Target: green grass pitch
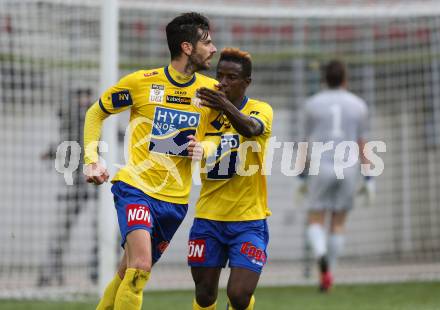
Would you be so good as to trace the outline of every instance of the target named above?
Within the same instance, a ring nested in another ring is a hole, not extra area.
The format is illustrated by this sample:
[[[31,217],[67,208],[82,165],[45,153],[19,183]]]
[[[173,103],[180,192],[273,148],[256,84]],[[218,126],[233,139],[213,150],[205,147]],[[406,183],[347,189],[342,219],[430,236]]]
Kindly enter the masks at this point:
[[[304,286],[280,287],[262,287],[257,289],[255,310],[304,310],[384,310],[440,310],[440,282],[421,283],[380,284],[368,285],[340,285],[328,294],[318,293],[316,287]],[[184,309],[192,310],[193,291],[162,291],[160,292],[145,292],[143,309],[166,310]],[[0,300],[0,310],[82,310],[95,309],[96,301],[82,302],[53,302],[31,301],[14,301]],[[222,310],[226,308],[225,290],[220,290],[217,309]]]

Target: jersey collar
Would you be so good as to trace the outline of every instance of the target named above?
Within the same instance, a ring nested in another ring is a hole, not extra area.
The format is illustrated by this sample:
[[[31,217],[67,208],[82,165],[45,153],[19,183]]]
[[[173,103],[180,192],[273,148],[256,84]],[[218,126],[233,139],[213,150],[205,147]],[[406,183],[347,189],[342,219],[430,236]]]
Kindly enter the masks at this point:
[[[249,98],[246,96],[245,95],[241,103],[239,108],[237,109],[241,111],[244,107],[248,101]]]
[[[170,83],[178,87],[187,87],[191,85],[195,82],[196,78],[196,74],[194,74],[190,77],[189,78],[188,76],[189,80],[184,79],[181,74],[170,65],[167,66],[163,68],[166,76]],[[183,83],[179,82],[182,81]]]

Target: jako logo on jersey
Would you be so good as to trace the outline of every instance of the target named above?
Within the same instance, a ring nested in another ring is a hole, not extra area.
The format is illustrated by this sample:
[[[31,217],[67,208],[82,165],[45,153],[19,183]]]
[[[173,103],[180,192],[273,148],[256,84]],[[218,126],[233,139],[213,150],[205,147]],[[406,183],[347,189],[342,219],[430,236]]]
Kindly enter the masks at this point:
[[[266,261],[266,256],[263,250],[255,246],[250,242],[246,242],[242,244],[240,251],[243,254],[249,257],[253,263],[260,265],[264,265]]]
[[[172,96],[168,95],[166,97],[166,102],[168,103],[177,104],[181,104],[190,105],[191,103],[191,98],[187,97]]]
[[[205,240],[199,240],[190,240],[188,243],[189,248],[188,255],[188,261],[191,262],[204,262],[205,260],[206,244]]]
[[[252,111],[251,110],[250,115],[257,115],[261,112],[257,111]]]
[[[136,204],[130,204],[126,206],[126,214],[128,225],[129,227],[135,225],[145,225],[149,227],[151,227],[151,214],[148,206],[144,205]]]
[[[176,95],[182,95],[183,96],[187,94],[187,92],[182,90],[175,90],[174,93]]]
[[[112,94],[112,103],[114,108],[118,108],[126,106],[132,105],[132,99],[130,94],[128,90],[125,90],[115,93]]]

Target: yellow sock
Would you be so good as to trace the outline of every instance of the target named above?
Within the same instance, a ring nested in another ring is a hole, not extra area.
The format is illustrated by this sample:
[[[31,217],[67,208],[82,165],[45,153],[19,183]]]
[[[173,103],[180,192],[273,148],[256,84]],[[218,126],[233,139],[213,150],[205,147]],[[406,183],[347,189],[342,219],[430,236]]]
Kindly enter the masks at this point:
[[[116,274],[112,280],[108,285],[105,290],[103,295],[96,309],[97,310],[111,310],[113,309],[116,295],[117,292],[122,280],[118,274],[117,272]]]
[[[142,270],[132,268],[128,268],[116,294],[114,310],[140,310],[142,307],[143,289],[150,276],[150,272]]]
[[[245,310],[253,310],[254,308],[255,302],[255,298],[253,294],[250,300],[249,304]]]
[[[255,299],[254,295],[253,294],[250,300],[249,304],[245,310],[252,310],[254,309]],[[234,309],[231,305],[229,300],[227,310],[234,310]]]
[[[215,302],[211,305],[207,307],[201,307],[197,302],[195,298],[193,301],[193,310],[216,310],[216,302]]]

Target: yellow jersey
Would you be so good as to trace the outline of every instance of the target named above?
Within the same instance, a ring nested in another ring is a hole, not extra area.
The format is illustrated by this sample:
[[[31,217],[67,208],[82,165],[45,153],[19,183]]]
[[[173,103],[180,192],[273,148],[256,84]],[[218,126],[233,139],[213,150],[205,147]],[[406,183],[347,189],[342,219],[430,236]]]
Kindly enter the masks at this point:
[[[202,171],[201,175],[202,185],[199,198],[196,205],[195,217],[219,221],[243,221],[264,219],[271,214],[267,204],[267,191],[266,178],[263,173],[266,148],[271,134],[273,111],[269,104],[245,97],[240,108],[242,113],[259,121],[263,127],[263,132],[258,136],[247,138],[239,134],[231,125],[225,116],[220,113],[214,121],[210,123],[210,127],[205,139],[217,144],[217,152],[202,162]]]
[[[115,85],[106,90],[99,99],[99,105],[104,112],[110,114],[118,113],[131,108],[128,141],[128,156],[126,164],[116,174],[111,182],[122,181],[141,190],[150,196],[163,201],[186,204],[188,200],[192,181],[192,173],[191,162],[186,149],[187,135],[195,135],[197,140],[202,140],[207,130],[210,118],[216,116],[216,112],[206,107],[200,106],[200,101],[196,96],[196,90],[201,87],[207,87],[213,89],[218,82],[213,79],[197,73],[190,77],[183,77],[170,65],[163,68],[137,71],[124,77]]]

